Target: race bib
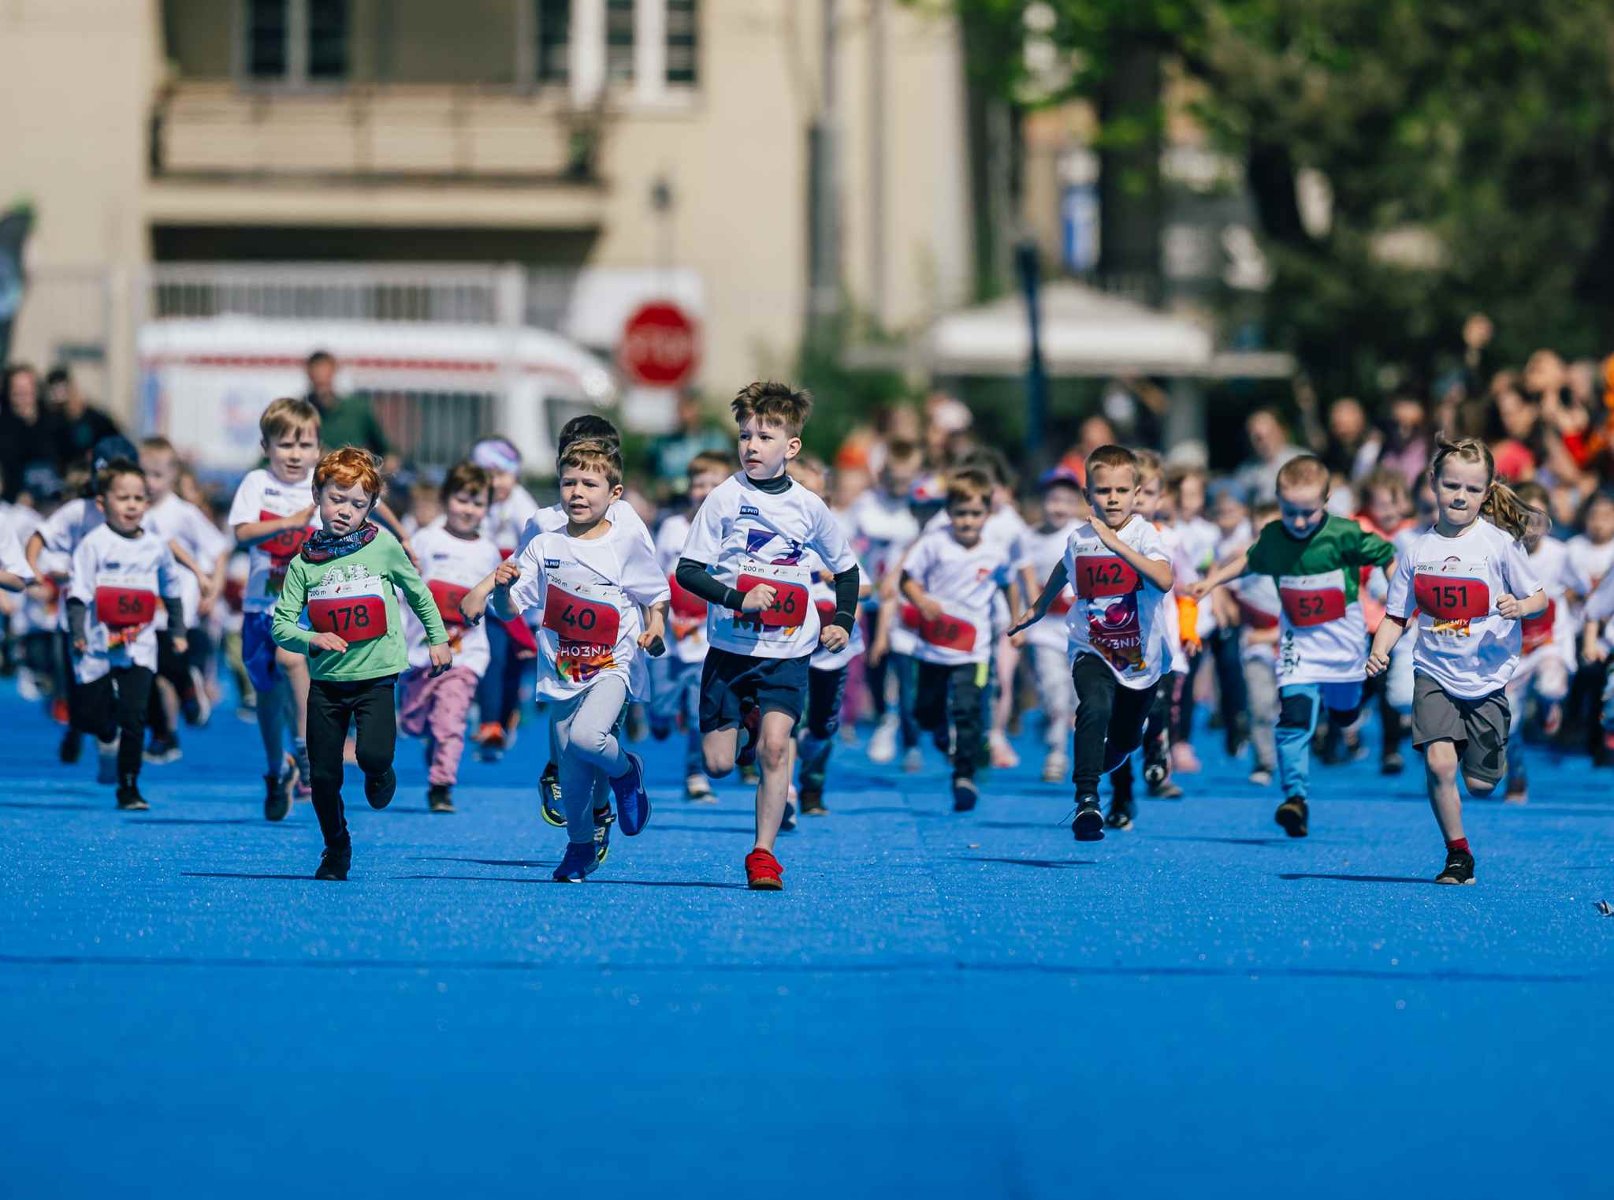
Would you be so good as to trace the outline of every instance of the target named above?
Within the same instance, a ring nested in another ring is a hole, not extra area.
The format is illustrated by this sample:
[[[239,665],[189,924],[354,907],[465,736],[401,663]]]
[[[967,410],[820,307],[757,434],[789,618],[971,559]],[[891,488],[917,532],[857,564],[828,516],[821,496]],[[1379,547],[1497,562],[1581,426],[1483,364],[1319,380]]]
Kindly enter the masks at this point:
[[[1242,623],[1255,630],[1265,630],[1275,628],[1280,624],[1280,615],[1259,608],[1242,598],[1236,601],[1241,617]]]
[[[1135,569],[1120,557],[1111,555],[1099,556],[1082,555],[1076,557],[1075,594],[1085,599],[1107,597],[1133,593],[1141,587],[1141,580]]]
[[[615,665],[614,649],[619,637],[622,613],[613,596],[602,588],[599,592],[581,585],[564,586],[551,582],[546,589],[542,627],[558,636],[556,667],[561,677],[581,684]]]
[[[279,594],[282,590],[290,562],[299,552],[311,533],[307,526],[283,531],[258,545],[270,559],[267,583],[268,589],[272,594]],[[260,509],[259,521],[274,521],[282,519],[287,515]]]
[[[748,621],[770,629],[794,628],[803,625],[810,606],[808,587],[798,579],[782,573],[771,573],[760,570],[740,573],[736,587],[742,594],[764,584],[775,589],[775,596],[771,605],[761,611],[737,614],[736,620]]]
[[[818,614],[821,626],[828,628],[833,621],[837,611],[836,603],[832,600],[820,600],[815,602],[815,607]]]
[[[96,620],[116,632],[145,626],[154,622],[158,600],[157,594],[149,590],[133,587],[110,585],[97,587],[95,591]]]
[[[1491,598],[1488,583],[1482,578],[1420,572],[1414,576],[1414,593],[1418,607],[1437,622],[1480,619],[1488,615],[1491,609]]]
[[[1321,574],[1305,576],[1281,576],[1278,580],[1278,591],[1283,613],[1293,628],[1311,628],[1344,618],[1346,611],[1346,602],[1343,571],[1337,570]]]
[[[388,631],[388,616],[384,598],[375,592],[355,592],[348,594],[310,598],[307,605],[310,626],[315,632],[334,633],[350,644],[370,641],[384,636]]]
[[[933,619],[926,619],[916,606],[910,604],[903,607],[902,616],[904,625],[915,632],[923,641],[930,645],[963,653],[974,652],[977,636],[977,628],[972,623],[944,612]]]
[[[1053,615],[1067,615],[1074,605],[1074,596],[1068,587],[1060,590],[1050,604],[1048,612]]]
[[[1527,654],[1551,643],[1554,639],[1556,615],[1556,600],[1549,598],[1545,610],[1537,615],[1525,618],[1521,622],[1522,652]]]
[[[668,578],[670,593],[670,622],[675,638],[685,640],[697,634],[705,623],[708,607],[706,602],[678,584],[675,575],[669,574]]]
[[[427,585],[442,619],[446,625],[465,627],[466,621],[459,608],[470,589],[464,586],[437,579],[427,580]]]

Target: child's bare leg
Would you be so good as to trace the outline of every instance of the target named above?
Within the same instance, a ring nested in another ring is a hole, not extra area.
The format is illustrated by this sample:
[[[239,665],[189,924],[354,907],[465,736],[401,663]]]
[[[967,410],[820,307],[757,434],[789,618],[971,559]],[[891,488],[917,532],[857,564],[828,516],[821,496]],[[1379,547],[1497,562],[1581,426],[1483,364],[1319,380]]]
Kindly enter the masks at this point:
[[[310,681],[306,657],[277,648],[277,664],[287,685],[292,708],[293,738],[300,740],[306,739],[308,700]]]
[[[782,822],[792,774],[795,718],[785,712],[767,711],[762,716],[758,754],[760,777],[756,797],[756,847],[772,852]]]
[[[705,772],[710,778],[723,778],[734,770],[739,731],[736,726],[709,732],[702,736],[702,750]]]
[[[1424,747],[1426,762],[1426,776],[1431,806],[1444,838],[1449,843],[1464,837],[1461,815],[1461,800],[1456,781],[1458,762],[1458,754],[1454,743],[1449,740],[1439,740]]]

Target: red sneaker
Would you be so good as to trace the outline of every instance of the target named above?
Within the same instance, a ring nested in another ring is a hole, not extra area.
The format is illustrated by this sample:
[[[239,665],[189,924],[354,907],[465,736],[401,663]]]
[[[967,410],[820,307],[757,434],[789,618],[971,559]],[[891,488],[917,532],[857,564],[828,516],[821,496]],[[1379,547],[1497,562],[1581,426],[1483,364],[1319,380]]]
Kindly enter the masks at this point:
[[[771,852],[758,847],[746,856],[745,863],[748,886],[751,890],[782,890],[783,886],[782,879],[783,867]]]
[[[505,748],[506,736],[504,726],[498,722],[484,722],[479,728],[473,739],[477,743],[484,747],[501,750]]]

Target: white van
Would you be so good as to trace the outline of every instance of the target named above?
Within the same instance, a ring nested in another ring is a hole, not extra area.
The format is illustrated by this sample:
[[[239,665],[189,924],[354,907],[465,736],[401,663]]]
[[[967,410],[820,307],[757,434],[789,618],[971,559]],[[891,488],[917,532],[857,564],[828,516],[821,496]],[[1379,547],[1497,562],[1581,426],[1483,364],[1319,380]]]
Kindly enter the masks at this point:
[[[140,329],[137,342],[140,365],[139,429],[166,436],[203,471],[242,472],[260,460],[258,416],[272,399],[306,394],[305,360],[315,349],[327,350],[338,359],[337,391],[369,398],[397,454],[407,463],[438,468],[458,460],[477,437],[500,433],[516,443],[530,469],[542,474],[554,458],[556,433],[575,414],[613,408],[618,397],[613,376],[605,361],[562,336],[539,329],[435,323],[277,320],[226,316],[151,321]]]

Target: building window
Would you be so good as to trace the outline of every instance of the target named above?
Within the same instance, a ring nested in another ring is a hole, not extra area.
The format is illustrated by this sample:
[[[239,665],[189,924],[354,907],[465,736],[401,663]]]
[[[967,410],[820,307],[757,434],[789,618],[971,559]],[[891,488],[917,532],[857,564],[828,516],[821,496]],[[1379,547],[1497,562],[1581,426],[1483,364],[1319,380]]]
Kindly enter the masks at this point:
[[[606,78],[609,83],[629,82],[634,78],[635,40],[635,0],[607,0],[606,15]]]
[[[566,84],[570,78],[571,12],[572,0],[537,0],[537,81],[541,84],[553,83]]]
[[[665,77],[668,84],[693,87],[698,81],[697,0],[666,0],[666,42]]]
[[[250,79],[296,84],[345,80],[349,70],[349,0],[244,0],[244,72]]]

